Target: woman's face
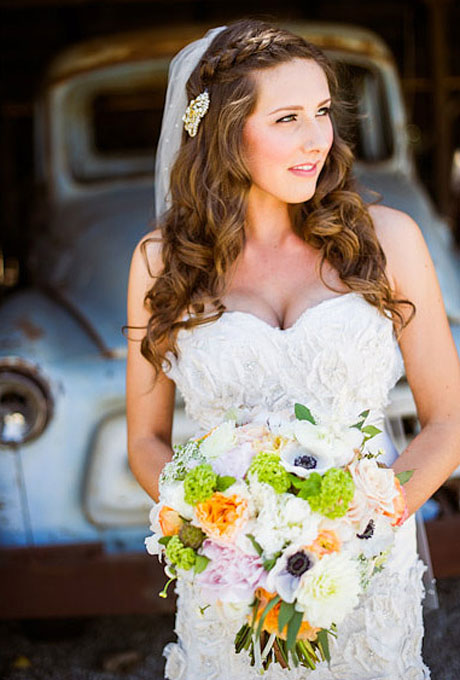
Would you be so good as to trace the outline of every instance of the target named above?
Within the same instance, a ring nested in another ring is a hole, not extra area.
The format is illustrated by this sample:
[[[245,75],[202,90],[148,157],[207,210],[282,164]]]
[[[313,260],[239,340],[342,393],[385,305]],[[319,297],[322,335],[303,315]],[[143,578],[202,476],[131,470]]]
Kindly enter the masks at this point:
[[[254,72],[257,89],[257,100],[255,109],[245,122],[243,129],[243,144],[246,165],[252,178],[250,195],[265,199],[271,197],[280,201],[293,204],[307,201],[314,195],[318,178],[333,141],[333,129],[329,113],[330,103],[330,91],[325,73],[317,63],[310,59],[295,58],[291,61],[267,69]]]

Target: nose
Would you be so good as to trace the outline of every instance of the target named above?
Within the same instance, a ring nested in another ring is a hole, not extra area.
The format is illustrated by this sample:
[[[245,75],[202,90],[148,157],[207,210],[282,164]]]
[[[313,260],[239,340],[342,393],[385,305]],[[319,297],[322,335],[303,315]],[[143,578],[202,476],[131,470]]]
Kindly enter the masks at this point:
[[[309,153],[315,151],[320,153],[324,153],[328,151],[332,143],[333,134],[332,125],[329,118],[322,117],[312,120],[306,120],[301,129],[301,141],[302,151]]]

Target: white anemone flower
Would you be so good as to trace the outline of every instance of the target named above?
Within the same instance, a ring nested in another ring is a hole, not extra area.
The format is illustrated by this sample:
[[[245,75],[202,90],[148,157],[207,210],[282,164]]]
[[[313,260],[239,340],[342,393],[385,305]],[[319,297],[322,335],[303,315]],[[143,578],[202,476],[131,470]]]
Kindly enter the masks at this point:
[[[297,593],[297,608],[304,612],[311,625],[321,627],[328,628],[334,623],[339,625],[357,604],[361,590],[359,568],[357,562],[344,553],[332,553],[324,556],[309,570],[302,577]]]
[[[356,534],[356,539],[354,548],[358,554],[362,554],[367,558],[374,557],[390,548],[394,542],[394,531],[389,520],[381,515],[377,515],[370,519],[363,531]]]
[[[315,554],[307,550],[305,546],[297,545],[290,545],[278,559],[275,565],[269,572],[267,577],[266,586],[269,591],[278,593],[283,601],[290,603],[294,602],[301,578],[305,572],[312,568],[318,559]]]
[[[344,427],[336,424],[322,425],[314,425],[306,420],[297,420],[292,429],[296,441],[287,444],[281,451],[281,461],[285,468],[301,477],[305,477],[314,472],[322,473],[331,467],[347,465],[354,458],[355,450],[361,446],[363,439],[363,433],[356,428]]]

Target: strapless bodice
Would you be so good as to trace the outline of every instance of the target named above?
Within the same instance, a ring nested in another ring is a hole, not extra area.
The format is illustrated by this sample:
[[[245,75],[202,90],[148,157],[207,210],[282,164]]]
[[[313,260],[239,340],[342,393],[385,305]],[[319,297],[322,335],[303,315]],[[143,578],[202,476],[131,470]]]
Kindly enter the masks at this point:
[[[252,418],[264,412],[292,412],[295,401],[307,405],[318,418],[325,420],[332,419],[350,425],[362,410],[371,409],[374,421],[378,420],[388,402],[389,392],[403,372],[403,365],[391,320],[384,316],[358,293],[352,292],[331,298],[305,310],[291,328],[282,330],[249,313],[238,311],[227,311],[216,321],[179,331],[177,341],[180,354],[177,360],[170,351],[167,355],[173,365],[168,372],[164,361],[163,370],[176,384],[184,399],[186,415],[195,421],[204,432],[221,421],[230,408],[245,408]]]

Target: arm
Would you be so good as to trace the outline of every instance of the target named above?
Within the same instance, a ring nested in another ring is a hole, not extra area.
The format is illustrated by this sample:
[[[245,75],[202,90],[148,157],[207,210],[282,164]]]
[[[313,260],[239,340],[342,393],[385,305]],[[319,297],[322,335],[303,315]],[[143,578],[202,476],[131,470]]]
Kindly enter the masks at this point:
[[[164,465],[172,457],[171,438],[174,407],[175,384],[161,372],[155,383],[155,373],[152,366],[140,353],[140,342],[146,331],[128,328],[128,347],[126,377],[126,397],[128,440],[128,459],[132,472],[140,484],[154,500],[158,500],[158,477]],[[132,258],[129,276],[127,310],[127,326],[146,326],[150,314],[143,304],[146,291],[153,285],[154,280],[150,275],[140,248],[143,238],[135,248]],[[162,268],[160,244],[152,243],[147,246],[150,272],[156,276]]]
[[[460,363],[448,322],[439,285],[430,255],[418,225],[406,213],[375,205],[371,212],[378,237],[387,257],[388,273],[398,297],[411,300],[417,307],[416,315],[402,333],[399,342],[405,365],[407,378],[413,394],[421,427],[421,431],[402,453],[393,465],[395,472],[413,469],[415,473],[405,487],[410,514],[418,509],[441,485],[460,463]],[[402,309],[410,311],[407,305]]]

